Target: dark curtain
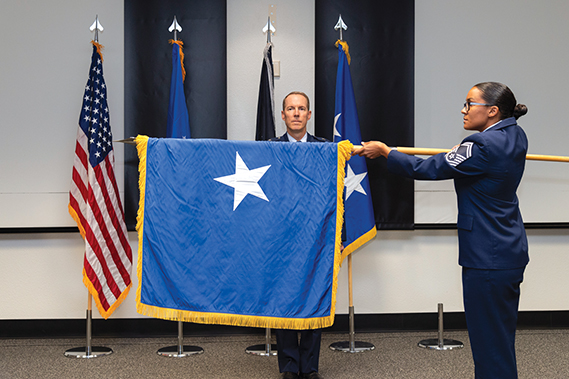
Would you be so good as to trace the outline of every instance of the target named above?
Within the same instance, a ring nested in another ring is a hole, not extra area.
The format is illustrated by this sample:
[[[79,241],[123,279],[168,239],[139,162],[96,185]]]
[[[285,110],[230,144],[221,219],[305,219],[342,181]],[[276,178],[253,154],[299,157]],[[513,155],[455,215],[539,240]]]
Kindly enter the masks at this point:
[[[172,47],[167,40],[175,38],[168,30],[175,15],[183,30],[178,33],[178,39],[183,41],[184,47],[186,76],[184,89],[189,115],[191,138],[227,138],[226,127],[226,0],[194,0],[185,2],[169,0],[125,0],[125,136],[129,137],[141,134],[153,137],[166,137],[167,116],[172,65]],[[125,149],[125,216],[128,229],[134,230],[139,199],[138,182],[138,159],[135,147],[128,145]]]
[[[363,141],[380,140],[391,146],[414,146],[414,0],[385,1],[363,0],[346,1],[340,0],[316,0],[315,51],[315,110],[317,114],[315,126],[316,135],[332,139],[335,87],[338,58],[338,52],[334,44],[341,34],[334,29],[340,14],[349,28],[343,32],[343,39],[348,43],[351,60],[350,66]],[[385,158],[367,161],[377,229],[412,229],[414,221],[414,186],[412,180],[392,175],[387,171]]]

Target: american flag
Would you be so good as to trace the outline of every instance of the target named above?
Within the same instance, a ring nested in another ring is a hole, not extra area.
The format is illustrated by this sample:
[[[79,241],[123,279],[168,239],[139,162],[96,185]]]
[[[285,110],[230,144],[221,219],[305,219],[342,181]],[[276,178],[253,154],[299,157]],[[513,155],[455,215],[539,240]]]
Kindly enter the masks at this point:
[[[128,241],[124,215],[114,172],[114,157],[106,94],[107,90],[103,76],[102,57],[100,51],[101,45],[93,41],[93,51],[88,82],[85,89],[77,136],[69,205],[69,212],[76,222],[85,242],[85,251],[83,275],[83,281],[95,300],[97,307],[104,318],[108,318],[126,297],[131,286],[132,252]]]

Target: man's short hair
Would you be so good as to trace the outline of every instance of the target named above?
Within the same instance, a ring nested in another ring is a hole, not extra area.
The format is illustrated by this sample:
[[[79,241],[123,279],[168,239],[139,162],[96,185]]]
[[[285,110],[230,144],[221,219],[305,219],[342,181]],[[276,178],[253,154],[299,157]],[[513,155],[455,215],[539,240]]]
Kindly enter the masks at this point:
[[[287,98],[291,95],[300,95],[306,98],[308,107],[307,111],[308,110],[310,110],[310,101],[308,96],[303,92],[297,91],[293,91],[286,95],[284,99],[283,98],[282,109],[284,112],[285,108],[285,102]]]

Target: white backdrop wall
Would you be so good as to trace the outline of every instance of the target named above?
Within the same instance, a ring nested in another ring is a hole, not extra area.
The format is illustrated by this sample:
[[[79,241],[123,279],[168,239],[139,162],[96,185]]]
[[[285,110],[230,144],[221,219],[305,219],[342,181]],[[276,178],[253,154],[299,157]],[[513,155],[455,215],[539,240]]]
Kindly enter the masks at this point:
[[[108,102],[111,126],[115,139],[122,139],[124,127],[124,6],[122,1],[108,0],[93,1],[81,0],[58,0],[52,1],[30,0],[3,0],[0,6],[0,43],[2,47],[0,63],[0,211],[0,228],[11,227],[74,226],[74,222],[67,214],[68,195],[79,116],[91,61],[92,47],[90,42],[94,35],[88,30],[98,14],[104,29],[98,41],[103,45],[104,75],[108,90]],[[124,188],[123,145],[117,142],[114,146],[117,163],[115,167],[119,188]]]
[[[311,100],[314,98],[314,14],[315,10],[314,1],[298,0],[288,0],[282,3],[273,3],[265,0],[227,1],[227,27],[228,113],[228,139],[239,140],[254,140],[255,136],[256,115],[261,67],[266,38],[262,31],[266,24],[270,5],[275,5],[276,33],[272,38],[273,48],[273,61],[280,61],[281,75],[275,79],[275,122],[277,136],[285,133],[286,128],[281,118],[282,100],[291,91],[304,91]],[[307,126],[311,134],[314,130],[314,101],[310,102],[313,118]]]
[[[51,2],[49,11],[43,1],[10,1],[1,3],[0,36],[3,47],[0,74],[0,127],[3,135],[0,141],[0,192],[19,194],[28,192],[31,182],[47,186],[39,192],[56,193],[64,200],[53,200],[53,207],[66,207],[77,121],[91,53],[88,29],[97,13],[106,30],[100,38],[105,47],[105,78],[109,87],[109,104],[115,138],[119,138],[123,128],[123,1],[110,0],[93,3],[82,0],[59,0]],[[551,137],[543,145],[531,143],[540,133],[556,136],[565,132],[563,123],[542,123],[544,118],[562,114],[562,108],[552,110],[546,91],[537,96],[532,92],[543,83],[533,75],[509,76],[509,67],[538,65],[549,73],[554,60],[567,58],[562,47],[525,49],[509,38],[499,59],[489,59],[484,53],[486,45],[503,34],[523,33],[522,41],[550,43],[540,30],[554,31],[562,36],[568,35],[569,27],[556,22],[568,13],[566,1],[552,1],[539,5],[527,0],[504,0],[498,3],[482,0],[475,5],[465,1],[442,0],[434,1],[416,0],[416,140],[426,147],[451,147],[462,139],[460,108],[469,86],[481,80],[502,80],[513,88],[519,100],[527,103],[530,113],[521,120],[528,132],[532,152],[563,155],[563,138]],[[457,235],[453,230],[417,231],[379,231],[377,237],[354,254],[354,300],[357,313],[436,312],[436,303],[443,302],[447,311],[462,311],[460,268],[457,264]],[[82,283],[83,241],[78,233],[48,234],[0,234],[0,319],[49,319],[84,318],[88,293]],[[258,0],[230,0],[228,5],[228,136],[232,139],[253,139],[261,61],[265,38],[260,31],[267,17],[269,2]],[[281,61],[281,77],[275,81],[277,112],[283,96],[293,90],[302,90],[314,97],[313,2],[288,1],[277,5],[277,34],[274,38],[274,59]],[[569,285],[566,269],[569,265],[569,232],[565,230],[529,230],[531,261],[526,271],[520,306],[521,310],[569,310],[569,300],[565,294]],[[418,221],[437,215],[452,214],[455,200],[451,187],[423,189],[419,183],[417,196],[439,194],[443,197],[426,202],[432,206],[427,215],[417,214]],[[565,166],[556,166],[560,177],[553,178],[528,164],[528,179],[533,169],[539,173],[534,181],[545,183],[541,192],[530,193],[532,197],[546,196],[552,181],[564,182]],[[135,309],[136,277],[133,290],[112,318],[140,318]],[[347,272],[345,266],[340,273],[337,313],[348,313]],[[28,32],[34,42],[27,45],[20,41],[22,20],[27,20]],[[21,119],[7,118],[8,110],[29,103]],[[50,166],[46,163],[54,160],[70,174],[49,174]],[[444,137],[431,135],[425,126],[442,126]],[[24,138],[31,142],[22,152],[12,146]],[[6,174],[22,173],[22,181],[6,182]],[[129,235],[136,263],[137,235],[132,231]],[[27,152],[42,151],[41,159],[21,158]],[[122,147],[117,145],[117,170],[122,170]],[[0,212],[13,211],[12,201],[0,203]],[[69,75],[50,75],[52,69],[61,65]],[[65,125],[65,131],[52,136],[51,126]],[[31,62],[33,70],[22,71],[19,67]],[[66,41],[54,50],[52,41]],[[279,134],[284,132],[282,121],[277,121]],[[566,78],[561,71],[557,80],[563,84]],[[117,176],[122,187],[122,173]]]
[[[529,154],[568,155],[569,128],[564,127],[564,112],[568,98],[569,76],[565,73],[569,63],[569,50],[564,48],[568,34],[569,3],[564,0],[537,2],[530,0],[491,0],[467,1],[435,0],[415,0],[415,143],[417,147],[452,148],[470,133],[463,130],[461,109],[468,91],[474,84],[484,81],[498,81],[507,84],[515,94],[518,102],[528,105],[529,112],[518,121],[526,132],[529,140]],[[551,163],[528,161],[523,180],[518,192],[524,222],[568,222],[569,204],[566,199],[569,188],[569,168],[566,163]],[[416,223],[456,223],[456,204],[452,181],[432,182],[416,181]]]

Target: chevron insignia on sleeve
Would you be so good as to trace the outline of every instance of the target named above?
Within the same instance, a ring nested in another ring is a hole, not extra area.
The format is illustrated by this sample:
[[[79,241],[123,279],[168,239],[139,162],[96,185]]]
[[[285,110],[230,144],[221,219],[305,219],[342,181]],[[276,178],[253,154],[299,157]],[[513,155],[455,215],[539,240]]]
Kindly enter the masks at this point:
[[[465,142],[456,146],[449,152],[445,155],[446,160],[451,166],[455,167],[461,163],[468,159],[472,156],[472,150],[473,142]]]

